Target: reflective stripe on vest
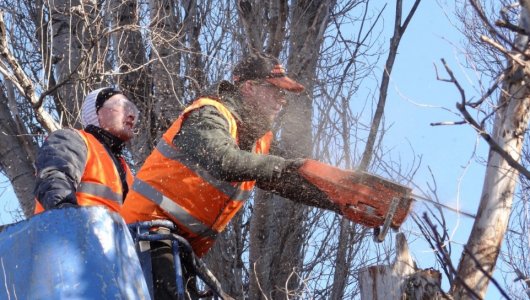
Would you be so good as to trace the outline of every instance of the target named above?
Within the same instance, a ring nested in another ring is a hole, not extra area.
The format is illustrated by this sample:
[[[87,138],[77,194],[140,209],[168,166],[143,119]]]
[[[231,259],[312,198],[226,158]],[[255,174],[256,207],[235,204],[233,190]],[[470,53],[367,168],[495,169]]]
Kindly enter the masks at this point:
[[[252,191],[239,189],[242,184],[233,185],[228,182],[217,179],[214,177],[198,164],[192,161],[190,157],[181,152],[176,148],[171,146],[162,138],[156,147],[159,152],[168,159],[175,160],[179,162],[194,172],[207,182],[229,197],[232,201],[244,201],[248,199]]]
[[[160,207],[174,216],[180,224],[184,226],[188,231],[200,236],[205,237],[215,238],[217,234],[213,229],[199,221],[173,201],[162,194],[147,183],[137,178],[135,178],[133,185],[133,190],[135,191],[159,205]]]
[[[89,182],[81,182],[77,188],[77,192],[93,195],[94,196],[103,198],[114,201],[118,203],[123,203],[122,194],[114,193],[109,187],[99,183]]]
[[[251,180],[231,182],[216,178],[214,173],[208,173],[208,167],[198,163],[198,160],[179,147],[174,145],[172,141],[179,132],[188,113],[207,105],[212,106],[222,114],[228,123],[228,132],[236,144],[238,140],[236,120],[230,111],[218,101],[206,98],[200,98],[184,110],[180,116],[163,135],[153,152],[147,159],[135,178],[135,182],[132,186],[133,191],[125,202],[124,211],[127,222],[135,220],[146,220],[163,217],[172,219],[192,243],[196,242],[201,244],[205,242],[211,245],[217,234],[222,231],[252,193],[255,181]],[[272,138],[272,133],[268,132],[257,141],[251,153],[262,154],[267,154]],[[195,243],[194,250],[199,249],[204,254],[205,248]]]

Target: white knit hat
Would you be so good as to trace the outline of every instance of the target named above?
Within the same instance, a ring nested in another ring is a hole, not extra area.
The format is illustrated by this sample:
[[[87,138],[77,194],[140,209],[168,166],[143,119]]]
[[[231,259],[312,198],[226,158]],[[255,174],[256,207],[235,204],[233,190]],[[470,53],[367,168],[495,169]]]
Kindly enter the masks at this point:
[[[111,90],[115,93],[120,91],[112,87],[104,87],[98,89],[91,92],[86,96],[81,108],[81,122],[84,128],[89,125],[100,126],[98,119],[97,112],[97,99],[99,94],[104,90]],[[100,107],[102,104],[100,102]]]

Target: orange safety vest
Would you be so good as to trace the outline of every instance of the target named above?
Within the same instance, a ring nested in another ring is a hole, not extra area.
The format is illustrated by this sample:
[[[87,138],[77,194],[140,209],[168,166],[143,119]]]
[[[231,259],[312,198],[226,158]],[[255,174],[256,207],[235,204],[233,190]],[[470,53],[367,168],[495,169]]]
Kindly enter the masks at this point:
[[[111,210],[120,213],[123,202],[123,192],[122,183],[117,169],[112,158],[103,144],[92,135],[82,130],[77,130],[87,145],[87,159],[84,171],[79,184],[76,190],[76,196],[78,205],[83,206],[102,205],[107,207]],[[132,187],[134,178],[127,164],[121,156],[119,160],[126,172],[126,179],[129,187]],[[44,207],[36,200],[35,214],[44,211]]]
[[[171,219],[179,228],[179,234],[183,236],[189,241],[197,255],[203,256],[213,244],[216,235],[222,231],[242,206],[254,187],[256,181],[230,182],[215,178],[172,143],[174,138],[180,130],[184,120],[191,111],[207,105],[215,107],[228,121],[230,135],[238,142],[236,120],[227,108],[218,101],[207,98],[200,98],[184,110],[184,111],[163,136],[136,176],[132,190],[128,195],[121,212],[127,223],[157,219]],[[252,153],[261,154],[268,154],[273,133],[268,132],[256,142]]]

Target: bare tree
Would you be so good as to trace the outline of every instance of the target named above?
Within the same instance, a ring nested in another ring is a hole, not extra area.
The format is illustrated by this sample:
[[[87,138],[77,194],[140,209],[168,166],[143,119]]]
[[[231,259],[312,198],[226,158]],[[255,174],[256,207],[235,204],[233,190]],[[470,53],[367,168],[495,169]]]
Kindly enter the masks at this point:
[[[490,86],[481,87],[482,94],[478,100],[470,101],[448,64],[441,60],[449,77],[445,80],[454,84],[460,93],[461,99],[457,106],[463,120],[453,124],[470,124],[490,147],[485,178],[480,203],[472,230],[458,266],[454,267],[445,254],[446,272],[451,280],[450,294],[456,299],[483,298],[490,282],[494,283],[502,294],[508,297],[505,291],[492,277],[508,227],[519,174],[527,179],[530,173],[520,162],[528,126],[530,93],[525,84],[528,74],[528,42],[530,3],[521,0],[517,6],[505,1],[498,3],[483,1],[469,0],[460,11],[460,16],[463,23],[462,31],[468,39],[468,50],[475,55],[469,56],[469,64],[485,75],[484,82]],[[472,111],[476,113],[477,117],[472,116]],[[490,99],[498,97],[496,102]],[[508,242],[508,247],[514,243]],[[443,254],[443,249],[438,249]]]
[[[33,214],[33,202],[32,189],[34,181],[34,172],[33,165],[36,149],[34,134],[42,132],[43,128],[47,130],[53,130],[59,127],[42,105],[42,98],[38,96],[37,87],[32,83],[37,81],[35,77],[36,72],[28,73],[25,67],[31,57],[39,57],[39,48],[33,43],[26,43],[31,40],[27,35],[28,32],[37,32],[37,26],[30,20],[39,21],[39,15],[34,12],[39,10],[21,3],[14,10],[7,10],[13,13],[8,16],[11,21],[18,20],[27,13],[32,18],[20,21],[20,28],[12,30],[5,25],[3,12],[0,16],[0,49],[2,65],[0,71],[4,79],[1,98],[2,124],[3,132],[0,136],[3,147],[0,163],[2,170],[12,183],[16,194],[20,202],[22,210],[26,216]],[[30,45],[29,51],[25,51],[23,45]],[[25,97],[26,102],[19,102],[20,97]]]
[[[458,298],[465,297],[470,293],[463,286],[467,285],[479,295],[484,296],[499,254],[502,241],[507,228],[519,169],[514,165],[520,158],[526,130],[528,126],[529,110],[525,109],[530,105],[530,94],[522,79],[529,75],[524,70],[527,59],[525,53],[528,48],[528,37],[519,34],[520,38],[517,43],[512,42],[511,53],[504,48],[499,48],[506,56],[508,63],[503,81],[502,90],[495,112],[495,118],[492,133],[488,140],[491,147],[480,204],[475,222],[464,253],[458,267],[457,276],[462,280],[457,280],[452,287],[452,294]],[[519,27],[529,33],[530,15],[530,3],[521,0]],[[479,131],[484,129],[471,121],[466,113],[466,104],[464,99],[458,106],[468,121]],[[478,3],[471,1],[479,15],[483,13],[482,8]],[[499,45],[495,40],[482,39],[492,45]],[[493,38],[498,39],[504,36],[496,33]],[[477,268],[477,262],[482,266]]]

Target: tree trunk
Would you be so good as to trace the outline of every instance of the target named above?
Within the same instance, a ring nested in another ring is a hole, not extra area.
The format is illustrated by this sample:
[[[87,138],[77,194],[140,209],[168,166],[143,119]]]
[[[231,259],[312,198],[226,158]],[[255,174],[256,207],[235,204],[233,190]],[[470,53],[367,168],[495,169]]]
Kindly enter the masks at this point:
[[[303,261],[302,246],[305,240],[305,221],[307,217],[307,208],[301,205],[267,193],[263,193],[264,198],[256,197],[256,205],[253,215],[250,246],[250,288],[249,297],[253,299],[262,299],[261,295],[264,294],[274,299],[296,296],[300,294],[301,268]],[[280,121],[281,134],[280,141],[280,149],[289,157],[311,157],[313,148],[311,128],[312,112],[312,87],[324,32],[329,20],[329,13],[335,5],[335,1],[294,1],[291,6],[292,12],[291,20],[297,20],[291,26],[289,50],[290,54],[287,65],[290,74],[306,86],[306,91],[300,95],[291,95]]]
[[[10,96],[14,94],[2,89],[0,93],[0,146],[0,169],[3,170],[10,181],[21,206],[23,212],[26,217],[33,215],[34,205],[33,189],[35,182],[35,171],[32,164],[35,160],[35,146],[31,138],[27,133],[23,124],[18,115],[15,115],[16,121],[12,117],[11,112],[15,113],[16,109],[10,109],[8,104]]]
[[[208,267],[217,278],[222,285],[223,291],[235,299],[244,299],[246,290],[244,279],[245,271],[243,261],[243,253],[246,247],[245,246],[246,237],[243,231],[244,228],[242,210],[232,220],[229,225],[217,238],[214,246],[205,258],[205,261]]]
[[[152,20],[151,29],[154,34],[152,38],[153,50],[150,58],[154,60],[152,65],[153,83],[153,98],[162,100],[154,103],[150,109],[151,115],[154,119],[153,122],[157,122],[155,130],[159,133],[163,133],[171,124],[178,114],[184,108],[184,93],[183,80],[180,79],[182,54],[179,50],[182,49],[184,37],[182,30],[182,22],[179,12],[181,9],[175,1],[170,1],[166,0],[162,1],[151,1],[151,18]]]
[[[140,116],[136,128],[140,128],[139,132],[132,141],[132,152],[134,161],[138,167],[150,153],[153,147],[154,139],[150,134],[149,113],[148,107],[152,107],[152,98],[150,98],[150,78],[147,71],[147,59],[145,55],[146,51],[140,31],[139,14],[139,8],[136,0],[119,1],[115,0],[111,2],[110,11],[112,18],[112,24],[118,29],[113,35],[113,43],[116,54],[116,62],[121,75],[116,79],[119,87],[131,101],[135,103],[140,111]]]
[[[80,127],[80,119],[78,114],[83,97],[83,91],[79,85],[78,82],[84,66],[82,57],[88,58],[87,53],[82,52],[87,49],[83,46],[90,44],[90,37],[89,35],[92,31],[88,29],[96,7],[92,5],[94,1],[84,0],[74,0],[70,1],[62,0],[50,0],[49,4],[52,23],[53,38],[51,54],[57,61],[54,69],[55,77],[61,86],[56,95],[55,102],[58,109],[60,119],[63,126],[69,126]]]
[[[333,278],[333,285],[331,299],[336,300],[343,299],[344,291],[349,274],[349,270],[351,263],[347,258],[347,251],[351,244],[351,238],[353,237],[351,233],[353,230],[351,222],[345,218],[343,216],[340,221],[340,227],[337,253],[335,261],[335,266]],[[342,128],[342,139],[344,143],[345,163],[345,167],[352,169],[352,165],[350,157],[351,150],[350,147],[350,124],[348,114],[350,102],[343,97],[341,100],[341,108],[342,112],[341,116]]]
[[[518,173],[498,152],[490,149],[488,159],[486,173],[478,212],[468,241],[457,271],[457,279],[452,287],[451,292],[456,299],[463,299],[472,298],[465,286],[473,290],[479,297],[484,297],[497,260],[508,224]],[[492,138],[501,148],[515,160],[519,161],[530,115],[530,92],[526,84],[529,79],[528,69],[512,60],[505,78],[503,92],[501,96],[495,118]],[[529,6],[522,0],[520,26],[526,31],[530,30],[530,15]],[[527,66],[530,62],[527,56],[520,53],[512,54]],[[521,37],[519,46],[528,52],[527,37]]]
[[[208,59],[203,53],[200,39],[201,30],[206,18],[205,16],[212,8],[212,1],[204,1],[199,5],[197,0],[188,0],[186,6],[189,10],[186,15],[183,25],[184,31],[186,35],[186,41],[190,51],[188,58],[186,73],[186,77],[189,82],[188,87],[188,94],[190,98],[196,98],[201,92],[208,84],[206,77],[206,73],[204,61]]]
[[[263,52],[263,43],[266,36],[262,33],[266,23],[263,16],[267,14],[267,8],[265,7],[278,0],[259,1],[261,0],[237,0],[237,6],[239,14],[239,19],[247,38],[245,40],[247,48],[251,51]]]
[[[37,92],[37,84],[32,81],[31,74],[27,65],[23,65],[14,55],[21,55],[18,51],[13,54],[12,39],[17,39],[17,37],[8,33],[3,13],[0,13],[0,48],[2,64],[13,76],[5,76],[3,83],[0,87],[0,128],[2,128],[0,135],[0,145],[4,145],[0,152],[0,168],[10,181],[17,197],[24,217],[33,215],[35,202],[33,196],[33,190],[35,179],[35,171],[33,165],[35,161],[35,154],[37,146],[33,135],[41,134],[43,129],[51,131],[57,129],[58,125],[49,113],[41,106]],[[20,9],[27,12],[30,8],[23,3],[17,3],[15,10]],[[42,24],[41,15],[29,14],[33,21]],[[42,11],[42,2],[32,3],[36,11]],[[28,119],[35,119],[39,124],[28,124]],[[10,212],[16,214],[16,219],[20,219],[19,212]],[[28,112],[35,114],[29,117],[24,114]],[[18,96],[14,88],[18,89]],[[27,102],[19,100],[25,98]]]

